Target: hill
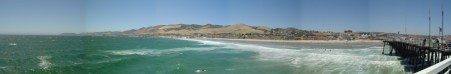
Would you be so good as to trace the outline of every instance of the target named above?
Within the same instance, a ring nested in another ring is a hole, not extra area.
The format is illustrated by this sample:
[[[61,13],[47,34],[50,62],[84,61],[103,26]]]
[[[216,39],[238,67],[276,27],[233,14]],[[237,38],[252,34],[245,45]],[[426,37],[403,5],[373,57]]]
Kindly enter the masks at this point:
[[[139,29],[134,29],[126,31],[124,31],[125,34],[142,35],[185,35],[204,34],[251,34],[263,34],[267,33],[272,29],[268,27],[260,27],[250,26],[243,24],[238,24],[226,26],[218,25],[206,24],[206,25],[186,24],[175,24],[173,25],[160,25],[148,27],[144,27]]]

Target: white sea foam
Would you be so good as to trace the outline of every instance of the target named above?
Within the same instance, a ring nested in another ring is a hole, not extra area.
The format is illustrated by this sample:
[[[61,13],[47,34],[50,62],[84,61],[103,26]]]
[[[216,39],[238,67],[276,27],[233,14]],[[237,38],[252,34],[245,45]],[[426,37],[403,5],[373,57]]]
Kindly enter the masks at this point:
[[[41,68],[42,69],[47,69],[51,67],[52,63],[51,63],[47,60],[53,58],[50,56],[39,56],[37,57],[40,61],[40,63],[38,64]]]
[[[10,46],[16,46],[18,44],[14,43],[9,43]]]
[[[111,54],[122,55],[139,55],[154,54],[158,54],[160,53],[155,53],[154,50],[123,50],[119,51],[105,51],[111,53]]]
[[[108,51],[104,51],[115,55],[144,55],[155,56],[159,56],[163,54],[169,54],[178,52],[189,51],[208,51],[216,49],[216,47],[204,47],[202,48],[182,48],[166,49],[162,49],[158,50],[154,49],[141,49],[125,50],[118,50]]]
[[[387,68],[392,68],[396,72],[403,72],[403,67],[397,59],[399,57],[391,56],[387,56],[380,54],[382,47],[378,46],[365,48],[341,49],[326,49],[326,50],[318,48],[308,49],[303,48],[293,49],[276,48],[258,45],[253,44],[237,43],[231,42],[211,41],[207,40],[191,39],[180,39],[183,40],[196,41],[206,45],[214,45],[221,46],[225,48],[236,49],[240,51],[249,51],[259,53],[254,57],[258,60],[265,61],[277,61],[284,62],[291,65],[295,67],[304,67],[304,66],[319,70],[324,70],[324,73],[330,73],[334,71],[341,71],[345,73],[347,72],[364,73],[371,73],[365,70],[372,69],[378,69],[376,70]]]
[[[190,41],[194,41],[202,43],[204,45],[223,45],[227,43],[225,43],[216,41],[202,40],[196,39],[182,38],[177,38],[177,39]]]
[[[384,47],[382,46],[376,46],[372,47],[368,47],[371,49],[382,49]]]

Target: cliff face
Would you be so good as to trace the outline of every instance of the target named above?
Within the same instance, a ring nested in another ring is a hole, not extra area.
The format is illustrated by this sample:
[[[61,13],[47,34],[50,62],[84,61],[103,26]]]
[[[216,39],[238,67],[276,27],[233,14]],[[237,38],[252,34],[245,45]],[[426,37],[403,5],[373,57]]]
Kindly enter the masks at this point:
[[[184,35],[203,34],[225,34],[223,33],[232,34],[245,34],[250,33],[259,34],[263,34],[268,32],[272,29],[271,28],[265,27],[256,27],[250,26],[243,24],[230,25],[230,26],[213,25],[209,24],[205,25],[194,25],[180,24],[177,24],[173,25],[159,25],[151,27],[145,27],[135,30],[124,31],[128,34],[143,35]]]

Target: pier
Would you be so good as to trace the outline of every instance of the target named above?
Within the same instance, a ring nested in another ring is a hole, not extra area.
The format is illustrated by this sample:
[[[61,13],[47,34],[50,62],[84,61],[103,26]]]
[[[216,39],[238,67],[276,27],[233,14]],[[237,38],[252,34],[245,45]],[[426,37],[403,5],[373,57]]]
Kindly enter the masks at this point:
[[[408,70],[417,74],[430,74],[445,73],[449,73],[449,67],[451,64],[451,59],[449,59],[451,54],[451,50],[445,49],[445,46],[441,45],[437,45],[437,47],[430,47],[431,45],[427,46],[426,47],[424,43],[422,44],[417,44],[399,41],[383,41],[384,45],[383,51],[382,54],[393,55],[400,56],[402,60],[402,64],[406,66]],[[387,46],[391,46],[387,49],[385,47]]]

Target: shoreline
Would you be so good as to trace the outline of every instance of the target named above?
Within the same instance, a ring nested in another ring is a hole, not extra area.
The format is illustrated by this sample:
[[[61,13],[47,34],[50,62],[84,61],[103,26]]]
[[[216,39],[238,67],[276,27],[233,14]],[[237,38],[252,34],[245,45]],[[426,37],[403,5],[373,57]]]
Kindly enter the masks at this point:
[[[236,39],[220,38],[199,38],[199,39],[216,40],[224,40],[239,41],[243,41],[260,42],[269,42],[286,43],[303,43],[310,44],[308,43],[317,44],[351,44],[368,43],[383,43],[383,41],[379,40],[272,40],[256,39]]]

